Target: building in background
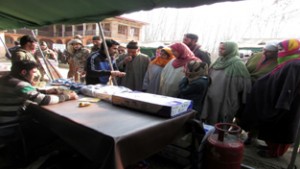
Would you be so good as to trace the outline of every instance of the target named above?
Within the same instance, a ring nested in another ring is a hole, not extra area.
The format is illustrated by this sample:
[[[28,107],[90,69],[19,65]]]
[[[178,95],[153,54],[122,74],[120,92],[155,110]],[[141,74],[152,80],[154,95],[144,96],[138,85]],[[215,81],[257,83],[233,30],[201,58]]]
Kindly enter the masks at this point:
[[[92,37],[96,35],[100,35],[99,27],[98,27],[97,23],[82,23],[84,24],[70,25],[57,24],[39,28],[34,30],[37,36],[40,41],[46,41],[49,47],[53,49],[53,44],[67,44],[74,36],[79,34],[83,37],[82,40],[84,45],[92,44]],[[118,17],[107,18],[101,22],[104,33],[105,38],[112,38],[117,41],[122,43],[126,43],[131,40],[141,41],[141,30],[143,26],[147,24],[147,23],[134,20],[123,17],[117,16]],[[31,29],[14,29],[12,30],[8,30],[4,31],[5,42],[8,48],[14,46],[14,41],[18,41],[20,37],[21,37],[25,34],[31,35]]]

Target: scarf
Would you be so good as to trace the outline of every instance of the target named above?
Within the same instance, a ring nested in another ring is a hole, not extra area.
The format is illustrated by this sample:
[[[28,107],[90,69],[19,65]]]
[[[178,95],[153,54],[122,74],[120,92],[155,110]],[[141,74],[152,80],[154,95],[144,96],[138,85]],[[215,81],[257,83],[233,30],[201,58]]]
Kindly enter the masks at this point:
[[[234,63],[241,62],[242,62],[239,56],[237,43],[233,42],[223,42],[225,50],[224,56],[219,56],[215,63],[210,67],[217,70],[224,69],[226,74],[232,76],[236,76],[249,77],[249,73],[246,68],[242,68],[241,65],[243,64],[236,64]]]
[[[288,39],[290,40],[286,40],[279,43],[278,46],[279,49],[277,63],[278,61],[278,66],[272,71],[271,75],[272,75],[279,70],[285,65],[288,63],[297,59],[298,61],[300,58],[300,44],[299,40],[295,39]]]
[[[174,68],[178,68],[184,66],[191,60],[199,60],[189,48],[183,43],[175,43],[170,46],[172,50],[176,51],[179,55],[176,58],[172,63],[172,65]]]
[[[300,50],[300,42],[296,39],[289,39],[291,40],[286,40],[279,43],[279,49],[283,49],[278,52],[278,63],[279,65],[287,61],[298,58],[300,53],[299,48]]]
[[[162,67],[166,67],[164,66],[170,61],[175,58],[175,57],[172,52],[170,48],[163,48],[162,50],[166,51],[168,55],[168,58],[167,59],[161,58],[160,54],[158,57],[156,57],[152,62],[151,60],[151,64],[155,64]]]

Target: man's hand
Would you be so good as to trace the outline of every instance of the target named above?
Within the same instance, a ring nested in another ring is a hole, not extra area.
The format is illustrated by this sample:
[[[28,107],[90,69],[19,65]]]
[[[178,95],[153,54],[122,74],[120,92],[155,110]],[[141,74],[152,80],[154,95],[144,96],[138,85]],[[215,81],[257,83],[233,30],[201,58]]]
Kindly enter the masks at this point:
[[[72,100],[77,100],[79,98],[77,94],[75,93],[77,92],[72,91],[68,93],[69,99]]]
[[[124,63],[127,64],[127,63],[132,61],[132,56],[126,56],[124,59]]]
[[[63,89],[53,88],[49,89],[47,89],[46,92],[46,94],[53,94],[58,95],[59,94],[63,94]]]
[[[111,71],[111,76],[123,77],[127,74],[125,72],[115,71]]]

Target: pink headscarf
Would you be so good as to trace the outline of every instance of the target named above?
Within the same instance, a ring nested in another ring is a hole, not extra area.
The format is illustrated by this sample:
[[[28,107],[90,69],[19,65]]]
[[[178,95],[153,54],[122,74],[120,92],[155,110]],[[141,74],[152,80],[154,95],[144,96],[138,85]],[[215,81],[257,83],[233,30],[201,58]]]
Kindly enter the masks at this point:
[[[187,65],[185,64],[192,60],[200,60],[200,59],[196,57],[192,51],[183,43],[175,43],[170,46],[171,49],[178,52],[179,54],[179,56],[173,61],[172,65],[174,68],[178,68]]]

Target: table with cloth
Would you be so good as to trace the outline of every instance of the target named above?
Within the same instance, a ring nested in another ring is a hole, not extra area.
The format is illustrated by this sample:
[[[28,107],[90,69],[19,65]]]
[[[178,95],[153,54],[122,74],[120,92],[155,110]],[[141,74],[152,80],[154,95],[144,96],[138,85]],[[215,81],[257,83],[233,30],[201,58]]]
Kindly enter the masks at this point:
[[[74,100],[54,105],[43,106],[31,105],[29,108],[39,122],[51,130],[63,140],[102,169],[123,169],[130,165],[146,158],[158,152],[164,147],[186,132],[185,123],[194,117],[194,111],[190,111],[176,117],[170,118],[164,118],[116,106],[110,103],[101,101],[82,108],[78,107],[78,101]]]

